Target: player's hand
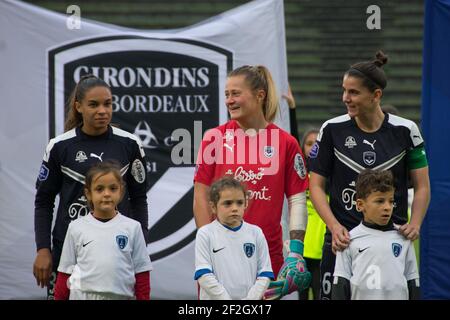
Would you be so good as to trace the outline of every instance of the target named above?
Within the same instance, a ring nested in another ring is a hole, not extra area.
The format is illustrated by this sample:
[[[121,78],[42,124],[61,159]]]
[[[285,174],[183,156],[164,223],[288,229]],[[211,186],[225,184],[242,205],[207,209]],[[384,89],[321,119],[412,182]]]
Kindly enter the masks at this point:
[[[41,248],[38,252],[34,262],[33,269],[33,273],[37,281],[37,285],[42,288],[49,285],[50,278],[52,271],[52,256],[50,250],[47,248]]]
[[[302,256],[303,252],[303,243],[299,240],[290,240],[290,251],[284,263],[281,268],[276,281],[271,282],[264,296],[264,300],[272,300],[279,299],[283,296],[298,290],[304,290],[309,287],[311,280],[311,274],[307,269],[306,264]]]
[[[337,250],[338,251],[342,251],[349,246],[350,242],[350,236],[348,231],[345,227],[340,224],[338,224],[331,230],[332,234],[332,250],[335,255]]]
[[[295,99],[292,93],[290,86],[288,88],[288,92],[287,94],[283,94],[282,96],[287,102],[290,109],[294,109],[296,108],[296,104]]]
[[[420,227],[409,223],[407,223],[405,224],[400,226],[398,230],[401,234],[409,240],[413,241],[419,238],[420,232]]]
[[[304,286],[308,287],[311,280],[311,276],[309,272],[300,272],[294,269],[289,269],[286,274],[286,278],[278,277],[276,281],[271,281],[268,288],[264,293],[263,300],[278,300],[284,296],[300,289],[304,290]]]

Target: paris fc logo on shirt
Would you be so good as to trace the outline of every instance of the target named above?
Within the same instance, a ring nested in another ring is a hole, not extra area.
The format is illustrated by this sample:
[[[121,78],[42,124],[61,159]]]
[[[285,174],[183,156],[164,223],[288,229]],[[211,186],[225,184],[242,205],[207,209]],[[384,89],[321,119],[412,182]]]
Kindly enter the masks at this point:
[[[255,245],[251,243],[244,243],[243,248],[245,253],[248,258],[252,257],[255,251]]]
[[[124,235],[119,235],[117,236],[116,237],[116,242],[120,249],[123,250],[127,245],[128,241],[128,237]]]
[[[398,243],[392,243],[392,250],[395,257],[398,257],[400,255],[402,248],[402,246]]]

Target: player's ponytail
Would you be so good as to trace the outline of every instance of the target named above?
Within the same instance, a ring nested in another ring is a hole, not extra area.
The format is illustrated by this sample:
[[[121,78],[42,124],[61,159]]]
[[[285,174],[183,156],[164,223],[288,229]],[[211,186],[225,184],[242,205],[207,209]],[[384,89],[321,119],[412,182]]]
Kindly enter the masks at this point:
[[[251,89],[255,92],[258,90],[263,90],[265,93],[265,97],[262,103],[262,107],[265,120],[272,123],[279,109],[279,100],[277,94],[275,85],[273,79],[269,70],[265,66],[259,65],[255,66],[245,65],[235,69],[228,74],[228,77],[237,76],[243,75],[247,83]]]

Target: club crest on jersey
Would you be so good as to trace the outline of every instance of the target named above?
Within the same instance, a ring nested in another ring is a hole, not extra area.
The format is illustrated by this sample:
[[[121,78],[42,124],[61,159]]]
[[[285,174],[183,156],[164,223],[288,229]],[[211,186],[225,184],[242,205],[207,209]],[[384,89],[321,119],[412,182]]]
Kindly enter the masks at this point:
[[[315,142],[315,143],[310,150],[309,155],[305,155],[308,156],[311,158],[316,158],[318,156],[319,150],[319,146],[317,142]]]
[[[305,164],[302,157],[298,152],[295,156],[294,163],[294,168],[297,173],[301,179],[304,179],[306,176],[307,172]]]
[[[372,151],[367,151],[363,153],[363,160],[366,165],[371,166],[375,163],[376,159],[376,153]]]
[[[87,160],[87,157],[84,151],[78,151],[76,155],[75,160],[76,161],[80,163],[81,163]]]
[[[345,146],[351,149],[352,148],[356,146],[357,144],[355,138],[351,136],[348,136],[345,141]]]
[[[131,173],[135,180],[139,183],[143,183],[145,180],[146,174],[145,169],[142,163],[139,159],[137,159],[132,163]]]
[[[244,243],[243,248],[245,253],[248,258],[252,257],[255,251],[255,245],[252,243]]]
[[[392,243],[392,250],[395,257],[398,257],[400,254],[402,249],[402,245],[401,245],[398,243]]]
[[[128,237],[124,235],[119,235],[117,236],[116,237],[116,242],[119,248],[122,250],[127,246],[128,241]]]
[[[274,147],[270,146],[264,146],[264,153],[265,157],[270,158],[272,158],[274,154]]]
[[[40,169],[39,171],[38,180],[41,181],[45,181],[48,177],[49,173],[49,169],[43,164],[42,164]]]

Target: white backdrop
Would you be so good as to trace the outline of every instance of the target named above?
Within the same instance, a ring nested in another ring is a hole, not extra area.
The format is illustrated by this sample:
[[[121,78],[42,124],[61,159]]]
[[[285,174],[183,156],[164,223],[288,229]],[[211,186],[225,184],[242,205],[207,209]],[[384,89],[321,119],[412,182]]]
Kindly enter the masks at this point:
[[[260,0],[251,2],[190,27],[173,30],[154,30],[142,31],[81,19],[81,29],[71,30],[66,27],[67,16],[16,1],[0,1],[0,151],[0,299],[43,299],[46,294],[45,290],[37,287],[32,272],[32,266],[35,256],[34,227],[34,187],[45,147],[49,138],[49,76],[59,77],[59,74],[49,74],[49,51],[64,45],[94,38],[125,36],[158,39],[177,39],[199,41],[232,53],[232,68],[246,64],[263,64],[269,68],[280,92],[288,92],[283,0]],[[196,284],[193,279],[194,271],[194,243],[190,242],[172,253],[154,262],[154,270],[151,275],[152,298],[163,299],[197,299]],[[170,208],[157,189],[149,189],[149,225],[156,224],[151,212],[164,215]],[[180,174],[176,174],[174,179],[154,184],[160,186],[162,190],[171,190],[183,193],[187,190],[177,190],[178,185],[192,184],[193,167],[188,167]],[[220,110],[220,122],[225,122],[226,116],[223,95],[224,78],[219,80],[218,94]],[[289,131],[289,119],[287,105],[283,101],[281,113],[275,122]],[[161,47],[147,48],[142,50],[165,51]],[[185,227],[193,227],[192,219]],[[62,133],[57,126],[56,134]],[[54,95],[63,95],[60,91]],[[149,253],[153,249],[149,244]],[[190,205],[186,210],[192,210]]]

